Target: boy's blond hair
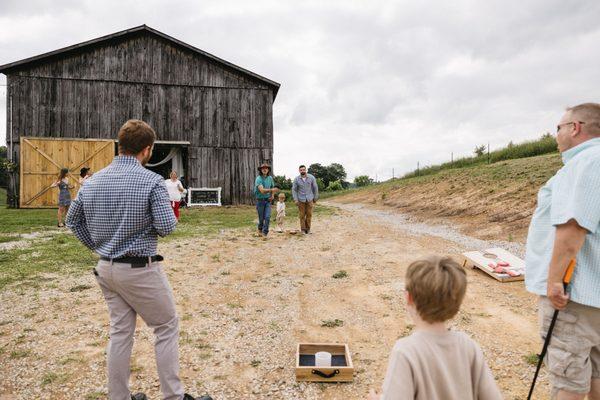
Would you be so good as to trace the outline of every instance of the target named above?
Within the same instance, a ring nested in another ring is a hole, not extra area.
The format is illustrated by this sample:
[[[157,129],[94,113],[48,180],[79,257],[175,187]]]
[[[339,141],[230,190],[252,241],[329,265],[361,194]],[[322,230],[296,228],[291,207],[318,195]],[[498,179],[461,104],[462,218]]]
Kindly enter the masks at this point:
[[[278,199],[283,199],[281,198],[285,199],[286,198],[285,193],[280,193],[279,192]]]
[[[466,291],[466,274],[463,268],[449,257],[432,256],[422,260],[418,260],[410,264],[406,273],[405,284],[406,290],[410,293],[420,317],[425,321],[431,323],[445,321],[455,316],[459,310]]]

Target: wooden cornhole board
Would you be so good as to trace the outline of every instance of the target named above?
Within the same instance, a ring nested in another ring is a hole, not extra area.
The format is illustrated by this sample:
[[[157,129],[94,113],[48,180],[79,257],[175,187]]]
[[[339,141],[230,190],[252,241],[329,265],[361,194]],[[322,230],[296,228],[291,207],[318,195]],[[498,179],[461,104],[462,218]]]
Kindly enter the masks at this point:
[[[463,267],[469,266],[473,268],[477,268],[483,271],[497,280],[501,282],[505,282],[520,281],[524,280],[525,274],[525,263],[523,260],[509,252],[501,248],[490,248],[483,251],[474,251],[462,253],[465,258]],[[521,275],[514,277],[504,273],[495,273],[494,270],[487,264],[499,262],[497,261],[504,261],[510,264],[509,269],[516,271],[520,271]]]
[[[351,382],[353,378],[354,369],[349,349],[347,344],[304,343],[300,343],[297,348],[296,357],[296,366],[295,371],[296,377],[296,381],[301,382]],[[325,351],[332,354],[332,367],[315,367],[315,354],[321,351]]]

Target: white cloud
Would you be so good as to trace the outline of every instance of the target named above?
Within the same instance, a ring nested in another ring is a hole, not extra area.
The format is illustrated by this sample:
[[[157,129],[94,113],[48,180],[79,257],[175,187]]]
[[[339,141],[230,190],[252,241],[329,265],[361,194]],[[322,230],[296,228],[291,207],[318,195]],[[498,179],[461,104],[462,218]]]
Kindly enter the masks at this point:
[[[121,1],[36,0],[32,2],[5,0],[0,11],[0,65],[143,23],[283,84],[274,105],[276,172],[294,175],[298,164],[342,162],[351,177],[360,174],[389,178],[393,167],[397,174],[413,169],[418,161],[423,165],[449,160],[450,155],[470,155],[475,145],[491,142],[492,148],[525,139],[534,138],[551,129],[566,106],[586,101],[598,101],[600,55],[595,50],[600,39],[600,28],[595,20],[600,11],[599,2],[567,2],[556,0],[538,0],[525,2],[458,0],[453,2],[429,1],[302,1]],[[4,99],[0,101],[0,142],[5,137]]]

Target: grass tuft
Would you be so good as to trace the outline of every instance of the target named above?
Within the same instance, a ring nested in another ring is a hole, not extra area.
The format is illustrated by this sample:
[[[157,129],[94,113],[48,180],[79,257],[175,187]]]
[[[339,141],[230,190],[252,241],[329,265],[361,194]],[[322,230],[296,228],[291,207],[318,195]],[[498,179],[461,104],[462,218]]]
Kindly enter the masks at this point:
[[[348,277],[348,273],[344,270],[340,270],[332,275],[332,278],[336,279],[340,279]]]
[[[337,319],[329,320],[323,320],[321,324],[321,327],[326,327],[331,328],[340,327],[344,325],[344,321],[336,318]]]

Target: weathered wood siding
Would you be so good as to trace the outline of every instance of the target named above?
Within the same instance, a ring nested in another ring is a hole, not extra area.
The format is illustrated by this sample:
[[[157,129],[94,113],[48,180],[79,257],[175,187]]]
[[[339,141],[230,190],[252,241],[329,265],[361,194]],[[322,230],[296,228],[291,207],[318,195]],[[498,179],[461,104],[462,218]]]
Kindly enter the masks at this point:
[[[142,82],[166,85],[190,85],[194,86],[269,88],[266,84],[216,62],[205,58],[189,50],[178,46],[162,38],[146,33],[141,33],[111,41],[86,50],[79,50],[72,54],[61,55],[59,59],[51,61],[21,70],[16,73],[21,76],[37,76],[55,78],[59,77],[72,79],[111,80],[129,82]]]
[[[62,56],[8,75],[8,93],[12,100],[12,142],[18,155],[19,136],[94,139],[99,138],[110,139],[115,138],[119,128],[127,119],[136,118],[146,121],[156,130],[159,140],[189,141],[188,176],[190,186],[222,186],[224,203],[242,203],[251,201],[251,190],[257,165],[264,161],[272,162],[273,142],[272,108],[274,92],[265,83],[148,33],[102,44],[93,48]]]

